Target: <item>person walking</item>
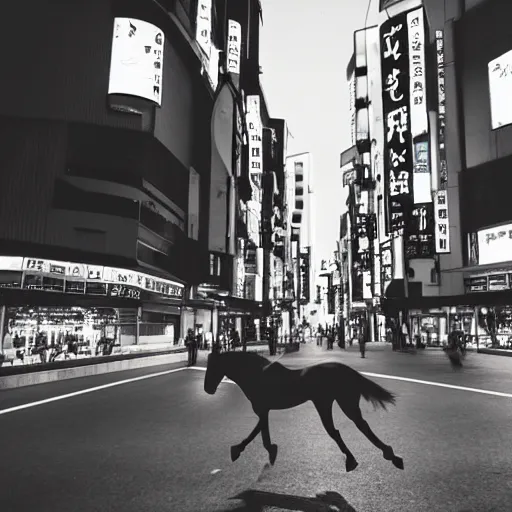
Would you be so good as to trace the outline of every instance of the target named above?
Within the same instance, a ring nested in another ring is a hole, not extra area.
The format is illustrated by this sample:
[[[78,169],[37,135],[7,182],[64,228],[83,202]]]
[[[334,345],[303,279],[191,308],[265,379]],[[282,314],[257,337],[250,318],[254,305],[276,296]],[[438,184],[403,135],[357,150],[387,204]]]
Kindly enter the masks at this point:
[[[363,358],[365,358],[366,346],[368,332],[366,320],[362,320],[359,331],[359,347],[362,359]]]
[[[185,339],[185,343],[187,347],[188,357],[188,366],[193,366],[195,363],[195,359],[197,359],[197,341],[193,331],[190,327],[187,332],[187,335]]]

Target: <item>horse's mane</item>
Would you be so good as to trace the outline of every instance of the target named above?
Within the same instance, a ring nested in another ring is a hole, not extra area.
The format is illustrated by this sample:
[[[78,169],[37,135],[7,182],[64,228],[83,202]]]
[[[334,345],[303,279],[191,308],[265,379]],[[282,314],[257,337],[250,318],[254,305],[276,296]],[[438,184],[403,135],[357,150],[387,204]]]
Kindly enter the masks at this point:
[[[255,352],[225,352],[221,356],[234,360],[247,360],[249,359],[258,362],[261,367],[263,367],[271,363],[271,361],[263,356]]]

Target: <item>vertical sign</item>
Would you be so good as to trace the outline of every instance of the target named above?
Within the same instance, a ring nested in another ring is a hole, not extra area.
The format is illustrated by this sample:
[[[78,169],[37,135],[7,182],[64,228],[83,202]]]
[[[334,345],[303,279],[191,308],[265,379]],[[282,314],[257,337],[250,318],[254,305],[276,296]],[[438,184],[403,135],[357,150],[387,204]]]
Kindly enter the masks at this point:
[[[212,13],[212,0],[199,0],[197,8],[196,33],[196,39],[200,47],[204,52],[208,58],[210,58],[211,48]]]
[[[439,190],[434,193],[435,221],[435,243],[436,253],[450,253],[449,223],[448,210],[447,191],[445,190]]]
[[[241,24],[233,20],[229,20],[228,25],[228,34],[227,57],[227,67],[229,73],[240,74],[241,41]]]
[[[419,8],[407,14],[409,61],[410,74],[409,78],[410,94],[410,116],[411,136],[413,144],[413,180],[414,204],[431,203],[432,199],[431,189],[432,189],[429,159],[428,130],[428,116],[426,100],[425,55],[425,30],[423,9]]]
[[[439,189],[435,194],[435,244],[437,253],[450,253],[450,237],[448,207],[447,180],[447,167],[445,141],[446,109],[445,100],[444,50],[444,40],[442,31],[436,31],[437,74],[438,96],[438,133],[439,155],[440,162],[439,169]]]
[[[433,258],[435,249],[434,244],[434,231],[435,227],[433,206],[432,202],[415,205],[408,223],[405,230],[405,255],[407,259],[420,258]]]
[[[383,23],[380,29],[383,96],[383,115],[386,133],[384,148],[384,183],[387,202],[387,211],[388,231],[395,232],[400,231],[404,226],[404,217],[411,211],[413,186],[412,175],[412,149],[409,125],[409,68],[408,47],[407,14],[401,14]]]
[[[440,163],[440,178],[439,189],[445,189],[447,185],[447,168],[445,142],[446,111],[445,100],[445,83],[444,60],[444,39],[442,31],[436,31],[437,74],[438,96],[438,136]]]
[[[410,74],[409,78],[410,86],[410,97],[411,135],[413,139],[418,136],[427,133],[428,129],[428,118],[426,100],[425,57],[425,32],[423,10],[424,9],[420,8],[407,14],[409,61]]]

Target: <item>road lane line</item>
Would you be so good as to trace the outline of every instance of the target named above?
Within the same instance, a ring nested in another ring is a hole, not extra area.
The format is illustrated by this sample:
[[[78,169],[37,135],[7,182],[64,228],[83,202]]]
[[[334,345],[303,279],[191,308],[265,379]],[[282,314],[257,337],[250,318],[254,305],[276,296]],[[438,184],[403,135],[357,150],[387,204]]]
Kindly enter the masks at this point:
[[[187,367],[184,367],[175,369],[159,372],[123,380],[110,383],[78,391],[45,399],[16,406],[5,409],[0,409],[0,415],[6,414],[25,409],[73,397],[121,385],[170,374],[186,370],[189,368]]]
[[[187,370],[193,370],[206,372],[206,368],[193,366],[195,367],[184,367],[155,373],[114,382],[66,394],[53,397],[0,410],[0,415],[2,415],[37,406],[86,394],[121,385],[179,372]],[[401,381],[419,384],[452,389],[507,398],[512,398],[512,394],[494,391],[480,389],[422,380],[396,376],[366,372],[359,372],[364,375],[370,377]],[[224,378],[223,382],[231,384],[237,384],[229,379]]]
[[[512,398],[512,394],[500,392],[467,387],[460,386],[449,384],[403,377],[365,372],[358,372],[364,375],[370,377],[401,381],[446,388],[483,394],[508,398]],[[206,368],[198,367],[191,367],[192,370],[206,371]],[[235,384],[234,382],[224,377],[223,382],[231,384]]]

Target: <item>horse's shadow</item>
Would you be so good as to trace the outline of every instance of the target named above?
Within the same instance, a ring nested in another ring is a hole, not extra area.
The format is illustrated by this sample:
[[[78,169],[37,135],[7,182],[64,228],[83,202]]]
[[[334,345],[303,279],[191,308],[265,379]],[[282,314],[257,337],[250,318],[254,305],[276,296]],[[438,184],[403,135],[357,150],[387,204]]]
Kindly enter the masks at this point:
[[[338,492],[327,492],[319,493],[314,497],[306,497],[253,490],[249,489],[229,499],[244,501],[243,504],[236,508],[227,509],[217,512],[263,512],[269,507],[276,507],[280,509],[304,512],[357,512]]]

